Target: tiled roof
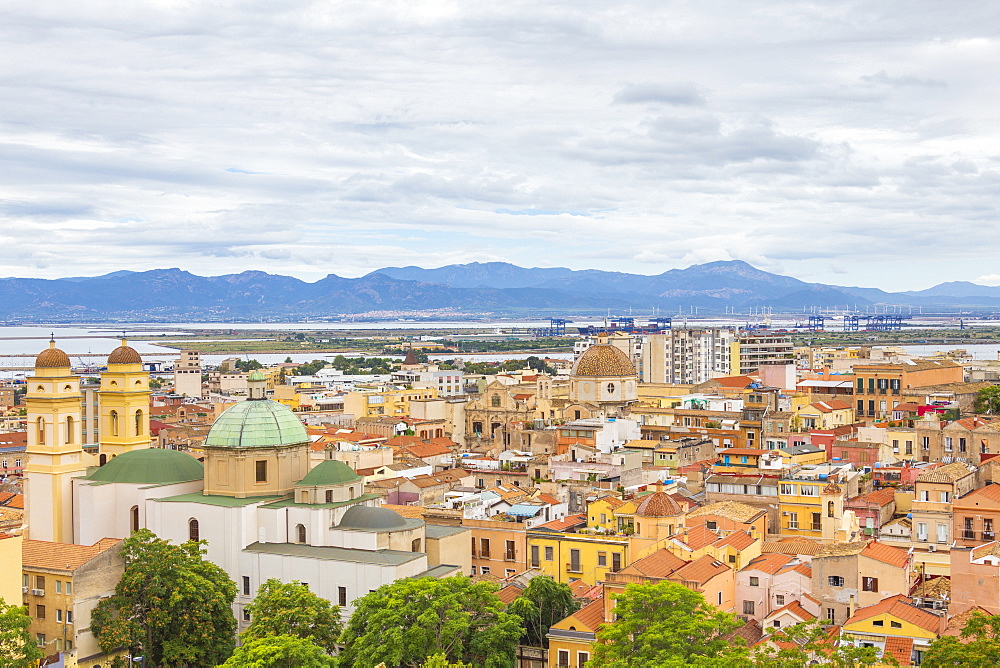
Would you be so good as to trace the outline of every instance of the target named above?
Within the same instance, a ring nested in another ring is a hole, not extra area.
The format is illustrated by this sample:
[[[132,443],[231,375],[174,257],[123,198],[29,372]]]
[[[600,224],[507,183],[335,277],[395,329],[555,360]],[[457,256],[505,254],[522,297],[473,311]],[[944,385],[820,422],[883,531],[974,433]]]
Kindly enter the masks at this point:
[[[23,554],[22,561],[24,568],[39,568],[64,571],[73,571],[84,565],[103,552],[112,548],[121,543],[120,539],[105,538],[90,546],[35,540],[28,539],[23,542]]]
[[[404,448],[407,452],[415,457],[421,458],[428,457],[446,455],[451,454],[451,451],[445,446],[433,443],[422,443],[413,445]]]
[[[909,666],[913,664],[911,660],[913,647],[913,639],[908,637],[887,636],[883,654],[893,657],[898,665],[903,666]]]
[[[890,488],[886,488],[869,492],[850,499],[847,502],[848,505],[859,504],[866,504],[871,503],[883,506],[887,505],[895,500],[895,495],[894,490]]]
[[[934,577],[918,584],[911,592],[912,597],[944,599],[950,599],[951,587],[951,581],[950,577]]]
[[[514,601],[523,591],[521,588],[512,584],[502,588],[496,592],[497,597],[506,605],[508,605]]]
[[[813,614],[804,609],[799,602],[796,600],[773,612],[765,618],[765,622],[783,613],[789,613],[795,616],[804,622],[816,618]]]
[[[571,528],[586,524],[587,520],[586,514],[574,514],[561,519],[556,520],[536,526],[534,529],[547,529],[553,531],[564,531]]]
[[[905,551],[877,541],[868,542],[861,554],[863,556],[871,558],[893,566],[901,568],[905,566],[909,560],[909,554]]]
[[[812,569],[807,563],[798,563],[796,564],[789,564],[781,569],[778,574],[781,574],[794,571],[799,573],[808,578],[812,578]]]
[[[760,640],[763,635],[763,631],[759,623],[755,619],[750,619],[745,624],[734,631],[724,636],[724,639],[732,641],[738,638],[741,639],[742,643],[749,647],[754,645]]]
[[[580,355],[570,372],[570,376],[601,377],[627,377],[636,375],[636,368],[626,353],[614,345],[606,344],[596,344],[591,346]]]
[[[763,555],[752,560],[741,570],[748,571],[752,570],[764,572],[772,575],[776,573],[793,560],[792,556],[785,554],[772,553]]]
[[[713,379],[711,382],[719,386],[735,388],[745,388],[755,381],[754,379],[748,376],[730,376]]]
[[[697,525],[688,530],[682,540],[693,550],[697,550],[718,541],[719,537],[716,533],[705,525]]]
[[[666,549],[661,549],[645,557],[634,562],[620,572],[632,575],[640,575],[652,578],[666,578],[688,562]]]
[[[399,514],[405,518],[416,519],[422,519],[426,513],[426,508],[419,506],[402,505],[386,504],[382,504],[381,507],[391,510]]]
[[[883,614],[888,614],[902,620],[913,624],[931,632],[937,632],[940,622],[939,617],[912,604],[911,600],[901,595],[896,595],[885,599],[876,604],[858,609],[852,617],[846,622],[849,624]]]
[[[746,531],[736,531],[712,544],[716,547],[726,547],[730,546],[739,551],[744,550],[758,540],[751,536]]]
[[[662,491],[658,491],[644,498],[635,511],[636,517],[673,517],[682,515],[684,511],[678,503],[668,494]]]
[[[810,406],[815,408],[823,413],[829,413],[838,410],[846,410],[851,408],[851,405],[841,400],[831,400],[827,401],[821,401],[810,404]]]
[[[971,560],[977,560],[987,556],[1000,556],[1000,542],[994,541],[975,547],[971,551]]]
[[[991,505],[1000,504],[1000,484],[992,483],[975,490],[955,501],[954,504],[958,506],[977,505],[981,502]]]
[[[816,555],[822,550],[823,546],[817,542],[796,541],[792,542],[778,541],[765,541],[762,545],[762,554],[776,553],[794,555]]]
[[[729,567],[709,555],[705,555],[680,568],[671,575],[669,579],[675,581],[689,581],[703,584],[718,575],[730,570]]]
[[[960,462],[955,462],[920,474],[916,481],[919,482],[950,483],[954,482],[972,473],[972,471],[968,465]]]
[[[24,494],[11,493],[7,498],[0,500],[0,505],[5,507],[23,510],[24,508]]]
[[[724,501],[705,505],[687,514],[689,518],[705,516],[706,515],[716,515],[739,522],[748,522],[766,512],[743,503],[732,501]]]

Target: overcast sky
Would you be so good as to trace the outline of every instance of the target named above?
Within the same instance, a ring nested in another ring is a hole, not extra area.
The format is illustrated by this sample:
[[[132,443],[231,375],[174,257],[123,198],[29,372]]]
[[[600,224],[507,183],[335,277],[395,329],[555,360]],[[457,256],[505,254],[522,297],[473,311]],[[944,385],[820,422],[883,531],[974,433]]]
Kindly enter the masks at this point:
[[[503,260],[526,266],[562,266],[653,274],[706,261],[734,258],[803,280],[891,289],[921,289],[949,279],[1000,284],[1000,2],[981,0],[594,2],[472,2],[272,2],[9,0],[0,5],[0,276],[56,277],[175,267],[206,276],[256,269],[313,280],[328,274],[359,276],[381,266]]]

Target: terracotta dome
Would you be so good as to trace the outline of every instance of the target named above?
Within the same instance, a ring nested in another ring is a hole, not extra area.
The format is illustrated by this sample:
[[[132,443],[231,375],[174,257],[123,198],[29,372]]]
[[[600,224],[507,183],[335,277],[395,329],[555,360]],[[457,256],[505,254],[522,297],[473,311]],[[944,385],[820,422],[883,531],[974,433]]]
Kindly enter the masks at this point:
[[[138,352],[127,345],[126,341],[122,339],[122,345],[113,350],[110,354],[107,360],[107,364],[141,364],[142,360]]]
[[[573,367],[571,376],[612,377],[619,377],[636,376],[637,372],[633,363],[623,351],[614,345],[606,344],[595,344],[588,348],[577,360]]]
[[[683,514],[683,510],[679,504],[665,492],[660,491],[649,495],[640,503],[636,510],[635,515],[638,517],[673,517]]]
[[[44,350],[36,357],[35,368],[59,368],[70,367],[71,363],[67,354],[60,349],[56,348],[54,340],[50,340],[49,348]]]

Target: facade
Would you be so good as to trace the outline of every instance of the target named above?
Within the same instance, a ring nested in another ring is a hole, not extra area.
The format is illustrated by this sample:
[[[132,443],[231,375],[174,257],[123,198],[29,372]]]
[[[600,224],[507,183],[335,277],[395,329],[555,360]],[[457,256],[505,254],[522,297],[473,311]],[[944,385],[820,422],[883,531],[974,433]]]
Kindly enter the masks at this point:
[[[588,409],[592,417],[603,417],[607,418],[626,417],[631,406],[638,401],[638,375],[632,360],[618,347],[610,344],[600,343],[591,346],[576,360],[569,375],[569,405],[566,410]],[[574,413],[573,418],[578,419]]]
[[[911,584],[911,559],[907,551],[876,541],[862,542],[832,543],[824,546],[810,561],[813,574],[812,595],[819,600],[822,609],[820,618],[834,624],[843,624],[856,608],[874,605],[889,597],[908,594]]]
[[[1000,484],[992,483],[960,496],[956,496],[952,502],[953,524],[953,533],[958,545],[974,547],[995,542],[997,538],[997,532],[1000,528]]]
[[[174,366],[174,393],[182,396],[202,398],[202,373],[200,353],[192,350],[183,350]]]
[[[734,337],[732,330],[723,328],[697,329],[677,328],[663,333],[650,335],[644,338],[642,345],[642,379],[644,383],[698,384],[719,376],[729,375],[731,347]]]
[[[739,333],[731,343],[730,360],[730,375],[745,375],[754,373],[764,366],[778,365],[782,366],[794,364],[794,347],[789,336],[773,333]]]
[[[963,381],[963,367],[950,361],[936,360],[923,360],[903,363],[885,363],[858,365],[854,367],[855,381],[855,411],[858,417],[879,418],[883,419],[889,416],[894,406],[900,403],[904,390]]]

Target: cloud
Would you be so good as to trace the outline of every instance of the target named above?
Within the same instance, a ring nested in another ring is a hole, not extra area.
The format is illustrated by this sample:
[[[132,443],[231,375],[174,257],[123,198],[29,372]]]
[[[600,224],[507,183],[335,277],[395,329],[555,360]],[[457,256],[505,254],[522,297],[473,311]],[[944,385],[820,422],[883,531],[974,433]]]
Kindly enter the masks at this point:
[[[861,80],[868,83],[884,84],[894,87],[906,87],[911,86],[927,88],[947,88],[947,83],[943,81],[928,78],[924,78],[907,75],[891,77],[884,69],[874,74],[861,76]]]
[[[993,287],[1000,286],[1000,274],[994,273],[980,276],[971,281],[980,285],[990,286]]]
[[[660,84],[652,83],[628,84],[616,93],[612,101],[616,104],[638,104],[659,103],[680,106],[703,106],[707,102],[695,84],[688,82]]]

